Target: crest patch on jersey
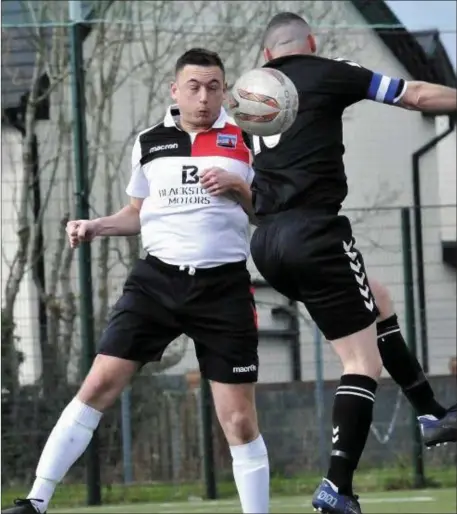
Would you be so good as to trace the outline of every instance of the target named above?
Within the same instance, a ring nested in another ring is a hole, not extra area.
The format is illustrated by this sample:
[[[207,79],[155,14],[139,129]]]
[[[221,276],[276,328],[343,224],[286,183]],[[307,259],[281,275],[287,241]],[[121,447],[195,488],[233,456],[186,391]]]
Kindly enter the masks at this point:
[[[216,142],[217,146],[222,147],[235,149],[237,144],[237,135],[233,134],[228,134],[218,133]]]

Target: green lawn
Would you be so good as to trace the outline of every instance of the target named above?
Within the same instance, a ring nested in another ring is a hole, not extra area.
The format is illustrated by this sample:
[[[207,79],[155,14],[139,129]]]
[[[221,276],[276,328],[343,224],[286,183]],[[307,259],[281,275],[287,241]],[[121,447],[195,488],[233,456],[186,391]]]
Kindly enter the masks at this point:
[[[434,489],[432,490],[374,493],[369,493],[362,495],[361,502],[364,513],[389,514],[449,514],[457,512],[456,489]],[[240,513],[240,508],[237,500],[206,501],[194,500],[185,502],[138,504],[109,506],[62,510],[51,510],[50,514],[63,513],[68,514],[111,514],[179,513]],[[309,513],[313,512],[310,502],[310,497],[287,496],[278,498],[273,498],[271,512],[280,514],[285,513]]]
[[[177,484],[169,483],[136,483],[128,486],[120,484],[104,484],[102,492],[103,506],[98,508],[92,507],[84,507],[88,488],[83,484],[62,483],[57,489],[51,505],[51,513],[120,513],[129,514],[153,512],[173,513],[178,512],[240,512],[232,476],[220,476],[217,483],[218,501],[204,501],[204,488],[202,482]],[[428,468],[426,472],[426,488],[419,490],[415,489],[411,468],[395,466],[391,468],[358,470],[355,477],[355,491],[361,495],[364,512],[381,514],[386,513],[457,513],[455,488],[457,481],[457,471],[455,466],[438,468]],[[309,499],[320,480],[321,476],[311,473],[288,478],[273,475],[271,481],[272,512],[278,513],[295,512],[311,512]],[[14,498],[26,496],[28,487],[2,487],[1,508],[11,506]]]

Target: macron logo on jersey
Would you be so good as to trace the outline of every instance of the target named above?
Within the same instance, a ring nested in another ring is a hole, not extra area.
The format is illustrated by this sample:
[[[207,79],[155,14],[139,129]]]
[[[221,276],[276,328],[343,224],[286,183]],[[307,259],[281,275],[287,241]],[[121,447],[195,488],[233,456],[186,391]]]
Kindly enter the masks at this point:
[[[403,81],[400,79],[394,79],[378,73],[373,73],[367,96],[370,99],[379,102],[389,104],[393,104],[401,95],[398,90],[400,85]]]
[[[158,151],[169,150],[173,150],[178,148],[178,143],[173,143],[169,144],[163,145],[158,145],[154,146],[149,149],[149,153],[153,153]]]

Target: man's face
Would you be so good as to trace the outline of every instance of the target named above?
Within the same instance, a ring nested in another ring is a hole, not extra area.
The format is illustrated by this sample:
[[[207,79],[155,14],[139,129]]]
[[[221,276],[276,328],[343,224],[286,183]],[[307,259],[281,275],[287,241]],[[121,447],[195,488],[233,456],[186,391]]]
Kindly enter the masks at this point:
[[[178,104],[182,121],[196,128],[201,128],[210,127],[216,120],[219,116],[225,94],[225,88],[224,77],[221,69],[216,66],[208,66],[186,65],[183,69],[179,71],[175,81],[171,87],[172,97]]]

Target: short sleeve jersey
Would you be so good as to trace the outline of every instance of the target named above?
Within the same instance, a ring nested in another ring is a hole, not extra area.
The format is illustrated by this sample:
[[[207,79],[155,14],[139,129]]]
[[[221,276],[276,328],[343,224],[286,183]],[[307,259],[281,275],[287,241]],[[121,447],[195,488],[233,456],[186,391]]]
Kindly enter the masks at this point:
[[[140,214],[142,244],[148,253],[170,264],[177,265],[190,265],[201,268],[210,268],[228,263],[246,260],[249,255],[249,224],[247,215],[235,198],[226,195],[212,196],[200,184],[200,174],[206,169],[219,166],[250,184],[254,175],[249,164],[249,151],[244,142],[241,131],[222,108],[218,118],[211,129],[204,132],[188,133],[181,129],[179,123],[179,108],[170,105],[163,122],[141,132],[136,139],[132,153],[132,173],[126,191],[129,196],[144,199]]]
[[[280,70],[294,82],[299,94],[299,108],[296,120],[290,128],[281,135],[268,137],[244,136],[254,156],[253,164],[255,177],[252,187],[255,212],[259,216],[301,206],[308,208],[329,207],[339,209],[347,194],[347,182],[343,162],[344,148],[342,115],[348,106],[366,99],[388,104],[394,104],[399,101],[406,89],[405,80],[392,78],[366,69],[353,62],[340,59],[327,59],[314,56],[296,55],[279,58],[269,62],[264,66]]]

